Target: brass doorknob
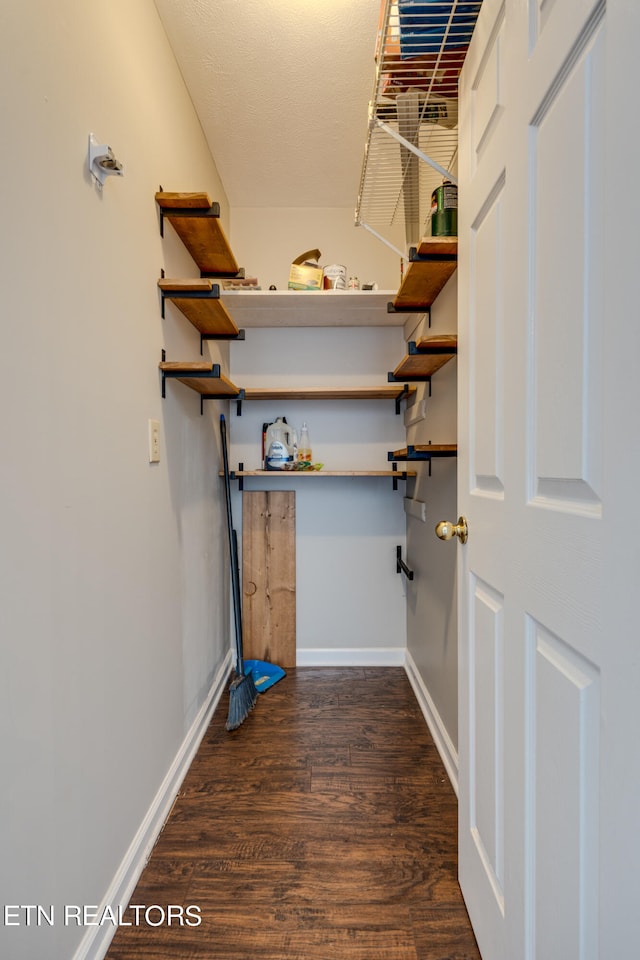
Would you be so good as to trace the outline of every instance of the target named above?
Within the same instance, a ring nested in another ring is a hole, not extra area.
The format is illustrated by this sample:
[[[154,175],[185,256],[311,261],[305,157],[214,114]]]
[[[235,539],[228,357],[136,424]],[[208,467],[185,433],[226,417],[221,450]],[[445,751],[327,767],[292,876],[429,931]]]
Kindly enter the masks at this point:
[[[447,541],[457,536],[462,544],[466,543],[468,536],[468,529],[466,517],[460,516],[456,525],[449,521],[442,521],[438,523],[435,529],[436,535],[441,539]]]

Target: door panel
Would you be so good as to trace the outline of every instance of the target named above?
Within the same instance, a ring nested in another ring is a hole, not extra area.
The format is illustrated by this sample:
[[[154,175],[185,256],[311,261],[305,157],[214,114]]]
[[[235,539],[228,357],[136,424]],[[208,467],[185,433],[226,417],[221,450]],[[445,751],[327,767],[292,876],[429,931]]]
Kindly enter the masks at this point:
[[[475,78],[472,93],[473,101],[472,118],[473,128],[472,137],[473,149],[476,159],[480,156],[493,136],[494,128],[498,125],[503,106],[503,59],[501,49],[504,42],[504,9],[502,9],[492,27],[490,36],[487,42],[482,62]]]
[[[602,218],[600,194],[603,177],[603,116],[597,93],[602,87],[603,56],[602,29],[571,59],[571,68],[547,91],[530,127],[529,156],[531,211],[528,245],[532,253],[531,330],[534,398],[535,446],[531,495],[542,505],[551,500],[556,508],[584,507],[599,511],[601,432],[599,417],[602,396],[598,358],[601,350],[602,303],[599,265],[602,261]],[[550,238],[562,232],[562,250]]]
[[[471,281],[473,285],[474,315],[474,337],[470,347],[472,354],[471,368],[473,399],[470,429],[473,444],[472,463],[474,493],[502,497],[504,488],[503,451],[503,416],[504,394],[502,336],[503,315],[501,297],[500,274],[504,241],[502,226],[501,206],[503,181],[500,181],[489,196],[473,226],[470,241]]]
[[[503,693],[504,662],[503,597],[485,583],[476,580],[473,584],[473,621],[470,637],[470,651],[475,737],[471,745],[470,810],[470,828],[478,855],[485,869],[498,911],[504,912],[504,874],[503,769],[504,718]]]
[[[596,945],[593,928],[597,917],[597,861],[598,787],[599,670],[574,649],[530,618],[526,627],[533,651],[533,672],[529,679],[533,712],[530,721],[532,752],[528,758],[530,793],[528,807],[532,822],[525,827],[536,842],[529,855],[535,874],[535,887],[531,887],[529,911],[535,918],[535,957],[586,958]]]
[[[615,162],[615,136],[622,133],[640,160],[640,136],[629,117],[625,124],[618,105],[632,59],[630,35],[640,36],[639,5],[613,0],[484,0],[461,80],[460,123],[458,512],[468,518],[469,541],[458,545],[459,621],[459,877],[483,960],[607,960],[633,948],[639,923],[631,909],[623,917],[615,893],[629,903],[628,885],[640,896],[634,858],[625,859],[608,818],[624,805],[610,786],[611,770],[625,777],[625,758],[636,787],[640,782],[634,735],[639,710],[629,695],[628,672],[638,677],[637,604],[632,607],[640,566],[640,506],[618,474],[616,445],[637,485],[640,451],[629,421],[640,407],[640,383],[623,342],[638,335],[634,267],[616,268],[620,232],[637,252],[637,222],[623,210],[627,200],[640,208],[635,164],[626,161],[630,176],[620,183]],[[618,489],[625,489],[635,548],[630,548]],[[627,378],[622,389],[614,356],[625,352]],[[626,692],[626,710],[635,712],[636,724],[626,722],[616,694]],[[626,332],[618,345],[611,339],[610,325]],[[631,820],[625,831],[638,844]],[[620,531],[617,544],[610,528],[614,522]]]

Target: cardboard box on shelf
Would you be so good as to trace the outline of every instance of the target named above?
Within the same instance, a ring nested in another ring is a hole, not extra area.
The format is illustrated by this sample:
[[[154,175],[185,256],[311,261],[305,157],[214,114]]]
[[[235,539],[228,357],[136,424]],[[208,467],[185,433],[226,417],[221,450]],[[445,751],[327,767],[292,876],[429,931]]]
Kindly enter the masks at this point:
[[[305,252],[295,259],[291,265],[288,284],[288,289],[295,290],[322,290],[323,286],[323,270],[318,263],[321,253],[318,249]]]

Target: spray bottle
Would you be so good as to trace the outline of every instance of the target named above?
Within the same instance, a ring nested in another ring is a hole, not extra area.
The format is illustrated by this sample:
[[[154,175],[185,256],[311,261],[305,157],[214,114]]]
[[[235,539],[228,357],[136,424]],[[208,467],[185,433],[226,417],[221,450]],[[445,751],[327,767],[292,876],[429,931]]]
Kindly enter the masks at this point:
[[[298,445],[298,461],[312,462],[312,452],[310,442],[308,426],[306,422],[303,422],[300,433]]]

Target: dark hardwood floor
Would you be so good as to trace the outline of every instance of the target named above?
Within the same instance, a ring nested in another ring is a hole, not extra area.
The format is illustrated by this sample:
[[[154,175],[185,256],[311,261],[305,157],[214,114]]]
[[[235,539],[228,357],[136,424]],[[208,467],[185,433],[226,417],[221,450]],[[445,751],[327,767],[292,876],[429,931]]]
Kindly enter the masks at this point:
[[[210,960],[453,960],[480,960],[456,878],[457,801],[403,669],[296,669],[260,697],[254,710],[237,732],[225,732],[229,695],[223,696],[130,904],[159,907],[149,913],[150,926],[139,909],[137,926],[131,908],[124,916],[133,926],[118,928],[106,960]],[[199,908],[200,925],[188,926],[199,914],[178,916],[191,905]],[[172,924],[165,920],[172,906]]]

